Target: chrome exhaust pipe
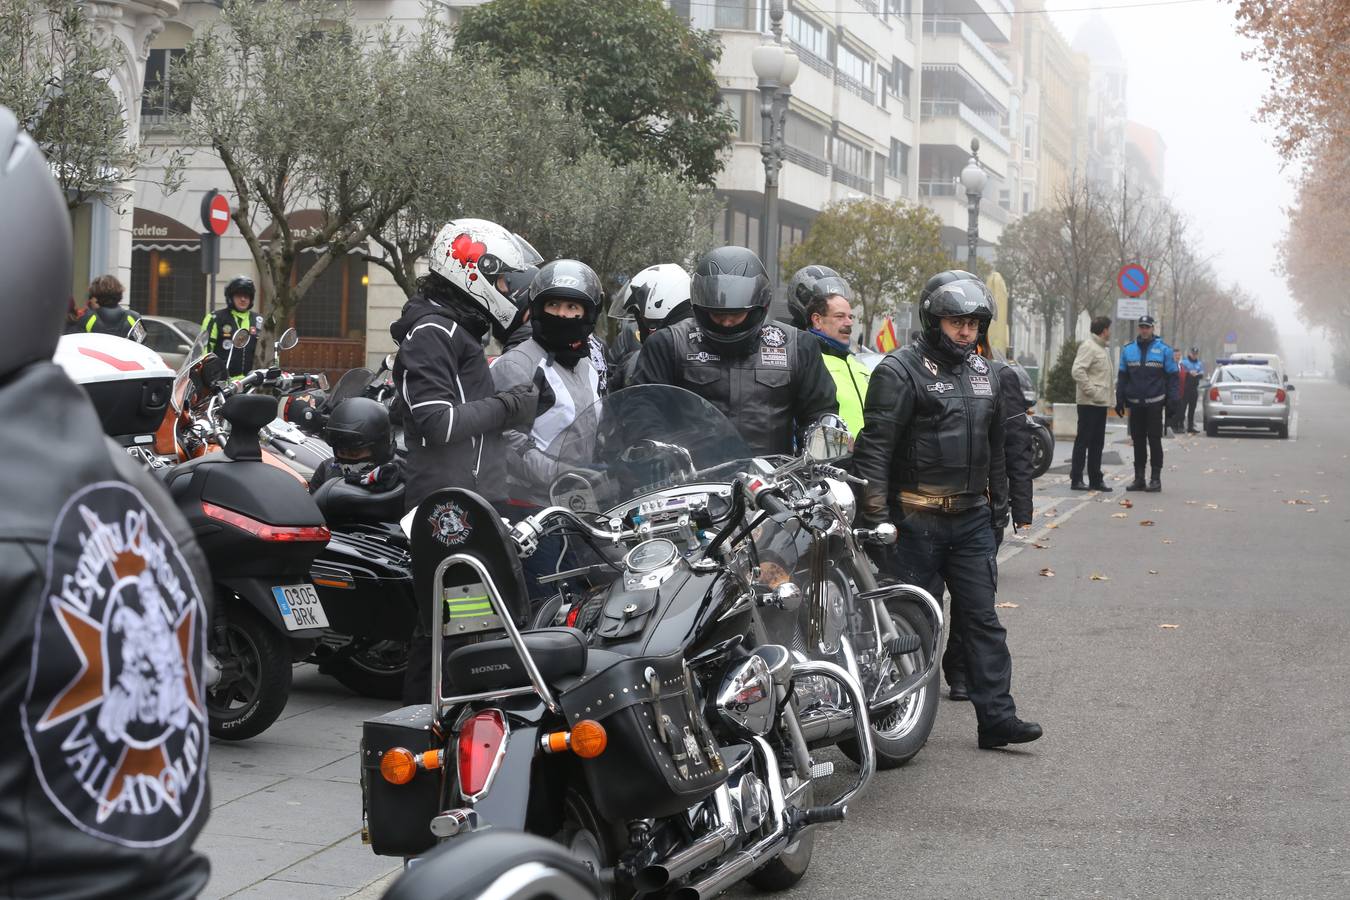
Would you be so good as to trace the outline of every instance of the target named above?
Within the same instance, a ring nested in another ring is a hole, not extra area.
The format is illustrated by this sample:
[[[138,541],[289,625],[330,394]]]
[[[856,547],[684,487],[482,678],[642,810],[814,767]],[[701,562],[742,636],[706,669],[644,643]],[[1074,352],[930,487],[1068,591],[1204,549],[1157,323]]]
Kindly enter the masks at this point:
[[[715,896],[750,874],[767,860],[781,852],[791,840],[786,833],[777,833],[762,840],[751,848],[736,855],[730,861],[702,880],[676,889],[668,895],[669,900],[704,900]]]
[[[729,790],[723,783],[713,796],[719,824],[707,834],[688,846],[660,861],[645,867],[638,872],[633,883],[640,892],[656,892],[692,871],[712,861],[734,846],[739,834],[733,814]]]

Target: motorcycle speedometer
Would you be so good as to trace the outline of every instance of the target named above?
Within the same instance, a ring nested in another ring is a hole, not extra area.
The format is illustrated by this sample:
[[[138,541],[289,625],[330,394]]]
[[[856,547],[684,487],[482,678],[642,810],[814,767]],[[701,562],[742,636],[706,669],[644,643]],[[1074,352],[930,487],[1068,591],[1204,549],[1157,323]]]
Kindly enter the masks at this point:
[[[650,573],[669,565],[678,557],[678,549],[674,543],[664,538],[659,538],[646,541],[633,548],[625,557],[624,564],[629,571],[636,574]]]

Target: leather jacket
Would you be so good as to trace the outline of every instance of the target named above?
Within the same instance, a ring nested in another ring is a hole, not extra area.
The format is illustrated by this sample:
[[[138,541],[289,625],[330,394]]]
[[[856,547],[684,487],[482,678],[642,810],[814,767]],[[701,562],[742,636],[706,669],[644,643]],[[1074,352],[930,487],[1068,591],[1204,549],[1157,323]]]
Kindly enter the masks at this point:
[[[212,581],[192,532],[160,484],[106,439],[85,393],[52,364],[42,361],[0,380],[0,452],[9,465],[0,516],[0,747],[0,897],[107,898],[181,898],[197,896],[208,879],[209,862],[191,848],[210,811],[207,776],[208,734],[202,664]]]
[[[868,480],[861,504],[862,517],[869,525],[903,517],[903,508],[925,500],[929,506],[957,511],[990,502],[996,510],[1006,508],[1005,431],[1003,403],[995,374],[987,361],[973,353],[962,359],[931,349],[923,339],[887,354],[872,373],[864,414],[865,425],[854,446],[853,474]]]
[[[1006,362],[997,359],[989,361],[998,381],[1002,398],[1005,439],[1005,468],[1007,488],[1003,495],[1007,497],[1013,522],[1017,524],[1031,523],[1033,513],[1033,479],[1034,465],[1032,429],[1026,414],[1026,404],[1020,380],[1014,368]],[[999,528],[1006,523],[1007,511],[996,508],[994,525]]]
[[[748,446],[758,455],[792,454],[798,434],[825,415],[838,412],[835,384],[824,364],[817,339],[781,322],[764,325],[756,348],[742,357],[724,356],[715,344],[703,341],[696,319],[686,319],[654,332],[642,346],[631,384],[668,384],[688,390],[710,402],[732,422]]]

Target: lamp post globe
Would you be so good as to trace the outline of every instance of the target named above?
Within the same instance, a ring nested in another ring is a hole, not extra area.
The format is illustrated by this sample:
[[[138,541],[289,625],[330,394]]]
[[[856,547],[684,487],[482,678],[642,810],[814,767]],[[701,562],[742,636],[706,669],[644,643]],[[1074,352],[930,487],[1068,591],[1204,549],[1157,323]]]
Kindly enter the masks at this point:
[[[968,267],[971,272],[978,274],[976,267],[977,251],[979,238],[978,229],[979,203],[987,181],[987,174],[978,161],[979,138],[973,138],[971,142],[971,157],[959,176],[967,195],[969,216],[968,233]]]

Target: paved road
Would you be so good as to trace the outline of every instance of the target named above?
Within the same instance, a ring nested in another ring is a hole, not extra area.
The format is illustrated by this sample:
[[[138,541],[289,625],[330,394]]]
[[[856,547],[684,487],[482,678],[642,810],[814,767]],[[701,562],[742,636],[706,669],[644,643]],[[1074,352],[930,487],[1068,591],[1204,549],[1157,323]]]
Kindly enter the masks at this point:
[[[1350,600],[1339,562],[1350,555],[1350,390],[1325,383],[1300,384],[1297,429],[1291,441],[1256,436],[1168,439],[1163,495],[1134,494],[1132,510],[1118,506],[1129,465],[1110,467],[1118,491],[1106,497],[1071,493],[1062,473],[1038,481],[1036,543],[1005,547],[1000,600],[1019,606],[1001,611],[1015,655],[1014,691],[1023,716],[1043,722],[1048,737],[1021,750],[978,751],[971,708],[945,700],[930,744],[908,768],[880,775],[846,823],[823,833],[808,878],[789,897],[1301,897],[1350,895]],[[302,666],[286,719],[258,739],[236,747],[215,743],[211,763],[216,806],[202,844],[215,869],[207,897],[374,898],[394,867],[360,845],[355,753],[360,718],[378,709]]]

